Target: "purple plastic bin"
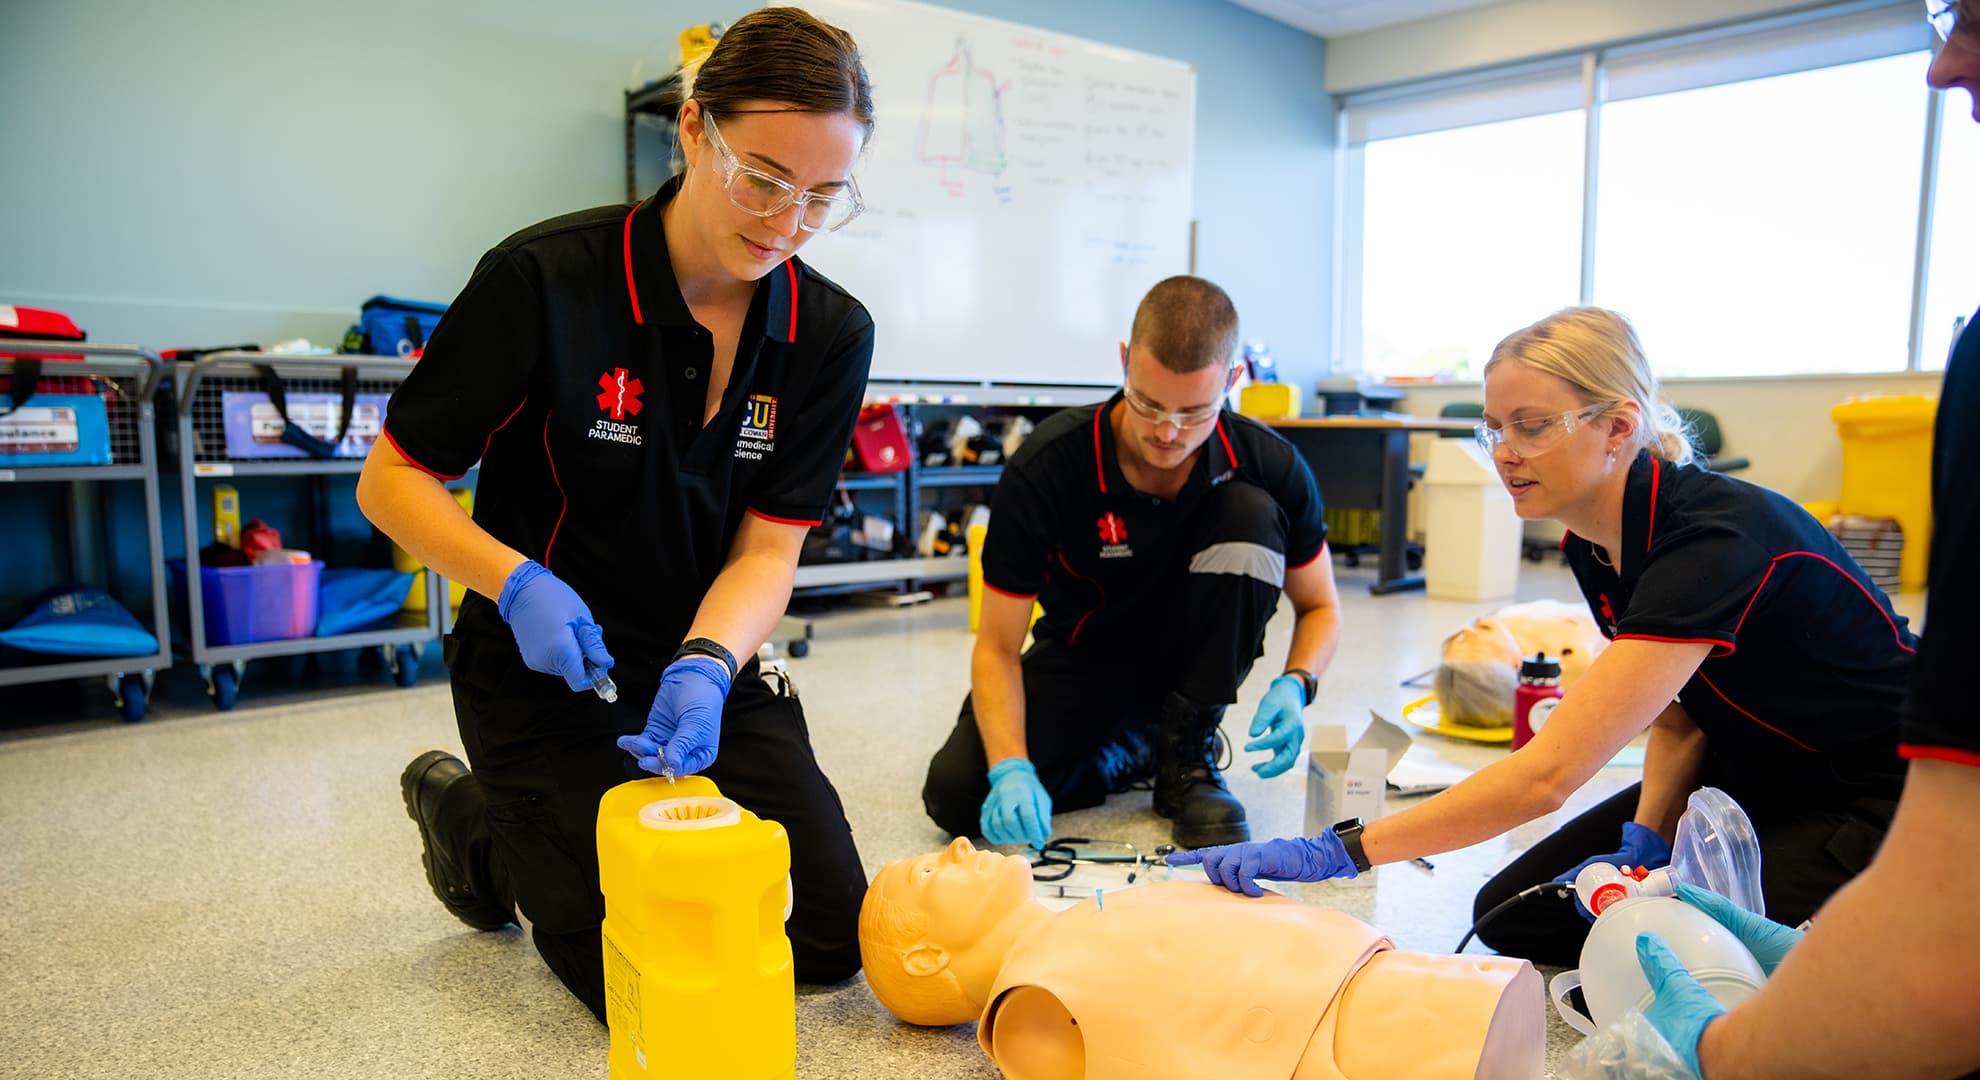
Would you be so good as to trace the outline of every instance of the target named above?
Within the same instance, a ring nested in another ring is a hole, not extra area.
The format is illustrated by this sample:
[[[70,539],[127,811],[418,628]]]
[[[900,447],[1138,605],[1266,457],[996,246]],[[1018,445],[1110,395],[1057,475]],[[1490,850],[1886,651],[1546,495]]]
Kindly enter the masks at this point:
[[[306,564],[284,564],[240,567],[200,567],[206,643],[213,647],[311,636],[317,621],[319,585],[323,563],[318,559]],[[185,561],[173,559],[171,569],[175,590],[185,608]]]

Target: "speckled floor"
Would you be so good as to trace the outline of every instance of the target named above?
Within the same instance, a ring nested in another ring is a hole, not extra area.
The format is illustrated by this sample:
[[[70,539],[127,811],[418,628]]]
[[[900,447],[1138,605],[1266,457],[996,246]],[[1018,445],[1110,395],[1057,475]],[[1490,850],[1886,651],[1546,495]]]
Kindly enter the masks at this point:
[[[285,690],[283,669],[251,670],[236,711],[215,714],[186,682],[162,684],[150,721],[132,728],[111,720],[100,691],[9,717],[0,738],[0,1077],[605,1077],[606,1034],[545,970],[522,932],[477,933],[450,919],[432,898],[419,870],[417,834],[401,808],[396,779],[408,759],[433,746],[459,750],[447,689],[430,657],[424,682],[411,690],[379,688],[377,678],[313,672]],[[852,610],[819,617],[813,655],[794,664],[820,757],[841,792],[869,869],[941,844],[917,797],[926,761],[950,728],[967,681],[966,605],[957,598],[901,610]],[[1432,665],[1441,636],[1488,605],[1433,602],[1418,594],[1370,597],[1367,570],[1342,570],[1346,639],[1309,720],[1363,725],[1370,707],[1393,714],[1414,695],[1397,682]],[[968,1027],[924,1031],[894,1022],[859,981],[799,991],[800,1077],[995,1077]],[[1290,886],[1293,896],[1364,917],[1408,949],[1449,950],[1468,927],[1471,897],[1488,872],[1552,826],[1543,819],[1499,840],[1437,857],[1434,875],[1406,865],[1383,868],[1374,887]],[[1303,772],[1264,782],[1242,768],[1229,773],[1259,837],[1297,833],[1303,825]],[[1155,845],[1168,836],[1141,793],[1055,820],[1055,829]],[[1574,597],[1565,570],[1527,565],[1521,597]],[[1417,744],[1445,761],[1475,767],[1501,751],[1422,735]],[[1633,770],[1607,768],[1561,813],[1570,814],[1631,781]],[[1232,715],[1248,718],[1277,664],[1261,664]],[[1267,657],[1283,656],[1290,620],[1283,609],[1271,626]],[[1549,1033],[1550,1061],[1576,1037],[1556,1020]]]

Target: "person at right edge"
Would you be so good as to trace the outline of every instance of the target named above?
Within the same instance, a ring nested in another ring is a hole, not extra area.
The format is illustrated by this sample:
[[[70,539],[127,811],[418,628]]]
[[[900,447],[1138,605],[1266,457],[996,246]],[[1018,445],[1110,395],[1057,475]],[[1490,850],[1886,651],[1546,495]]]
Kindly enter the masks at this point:
[[[1201,860],[1213,881],[1256,895],[1258,879],[1323,880],[1478,843],[1557,810],[1634,737],[1649,731],[1641,781],[1577,816],[1522,854],[1479,891],[1473,913],[1479,939],[1503,954],[1573,967],[1588,933],[1588,917],[1565,885],[1590,861],[1653,868],[1669,863],[1678,818],[1700,785],[1722,789],[1750,815],[1762,853],[1762,889],[1769,912],[1800,922],[1869,864],[1887,828],[1905,777],[1896,729],[1915,638],[1887,597],[1821,522],[1777,492],[1701,468],[1628,320],[1604,308],[1570,308],[1508,335],[1485,366],[1483,422],[1478,430],[1522,519],[1555,519],[1568,528],[1562,550],[1598,626],[1611,641],[1527,744],[1443,792],[1374,822],[1344,821],[1319,835],[1176,856],[1172,865]]]
[[[1974,313],[1949,358],[1939,404],[1932,461],[1933,519],[1926,626],[1903,705],[1900,750],[1910,769],[1891,829],[1873,864],[1822,908],[1805,934],[1745,912],[1710,892],[1686,890],[1680,895],[1735,931],[1771,974],[1759,991],[1729,1012],[1682,967],[1665,943],[1645,933],[1637,941],[1638,957],[1658,997],[1645,1013],[1656,1037],[1639,1037],[1644,1024],[1618,1025],[1632,1044],[1623,1070],[1634,1077],[1662,1063],[1661,1075],[1682,1074],[1665,1055],[1675,1049],[1685,1069],[1708,1080],[1835,1077],[1909,1080],[1980,1075],[1980,923],[1973,901],[1980,893],[1980,850],[1972,837],[1980,821],[1980,719],[1966,675],[1980,627],[1980,565],[1972,558],[1980,527],[1980,314]],[[1926,6],[1943,41],[1926,77],[1932,88],[1967,90],[1974,119],[1980,122],[1980,0],[1933,0]]]
[[[985,587],[967,697],[951,736],[929,764],[923,800],[933,822],[956,836],[979,834],[997,844],[1046,844],[1053,811],[1099,806],[1109,795],[1152,781],[1154,807],[1181,848],[1226,843],[1249,836],[1245,810],[1224,784],[1217,748],[1222,715],[1261,652],[1264,629],[1284,593],[1296,617],[1284,673],[1273,679],[1253,717],[1245,750],[1269,754],[1253,770],[1269,779],[1295,764],[1304,735],[1303,713],[1338,642],[1339,616],[1320,493],[1302,456],[1267,426],[1222,408],[1235,374],[1238,316],[1225,291],[1200,277],[1176,276],[1157,283],[1140,302],[1121,352],[1124,388],[1103,403],[1061,411],[1042,422],[1008,464],[996,488],[982,561]],[[1020,654],[1035,599],[1043,608],[1031,649]]]

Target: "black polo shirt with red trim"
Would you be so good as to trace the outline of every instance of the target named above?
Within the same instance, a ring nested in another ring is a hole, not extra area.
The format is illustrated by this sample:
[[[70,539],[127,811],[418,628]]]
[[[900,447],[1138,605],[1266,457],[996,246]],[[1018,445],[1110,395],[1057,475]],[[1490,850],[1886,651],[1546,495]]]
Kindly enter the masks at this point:
[[[1904,767],[1896,752],[1899,711],[1916,643],[1905,619],[1827,529],[1792,501],[1773,491],[1692,465],[1672,465],[1643,451],[1631,465],[1624,496],[1620,574],[1597,558],[1593,543],[1570,532],[1562,546],[1602,632],[1614,639],[1709,643],[1714,647],[1680,693],[1682,707],[1708,738],[1706,782],[1720,786],[1749,809],[1827,803],[1856,793],[1896,799]]]
[[[430,338],[422,358],[390,401],[385,435],[409,462],[440,479],[456,478],[481,461],[473,518],[490,534],[547,567],[586,600],[618,662],[656,670],[673,654],[719,569],[744,513],[784,523],[816,525],[832,495],[862,398],[874,341],[872,320],[859,301],[794,257],[758,282],[717,416],[703,425],[714,340],[689,312],[667,255],[661,209],[678,188],[678,178],[637,207],[603,207],[555,218],[521,231],[489,251]],[[461,631],[509,637],[490,603],[471,598],[460,614]]]
[[[1904,710],[1901,753],[1909,759],[1927,758],[1980,767],[1980,711],[1974,707],[1974,683],[1966,677],[1980,639],[1980,570],[1972,555],[1980,539],[1980,417],[1980,312],[1976,312],[1955,346],[1941,390],[1933,448],[1933,522],[1927,616]]]
[[[1224,410],[1177,497],[1170,501],[1133,490],[1121,471],[1108,412],[1123,400],[1119,391],[1108,402],[1061,411],[1044,420],[1011,458],[996,488],[982,560],[985,586],[1019,599],[1038,599],[1044,611],[1033,631],[1035,639],[1146,654],[1148,638],[1174,625],[1176,599],[1190,560],[1181,529],[1213,487],[1240,478],[1265,490],[1285,513],[1288,568],[1309,564],[1323,552],[1327,533],[1320,493],[1306,462],[1286,440],[1257,421]]]

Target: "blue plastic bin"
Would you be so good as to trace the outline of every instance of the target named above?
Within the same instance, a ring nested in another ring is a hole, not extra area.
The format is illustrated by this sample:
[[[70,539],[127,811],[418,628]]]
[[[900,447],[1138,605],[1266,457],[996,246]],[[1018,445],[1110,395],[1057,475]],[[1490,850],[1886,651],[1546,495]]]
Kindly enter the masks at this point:
[[[307,564],[200,568],[206,642],[211,647],[312,636],[317,622],[319,583],[324,564],[317,559]],[[180,612],[188,609],[185,560],[171,560],[170,570]]]

